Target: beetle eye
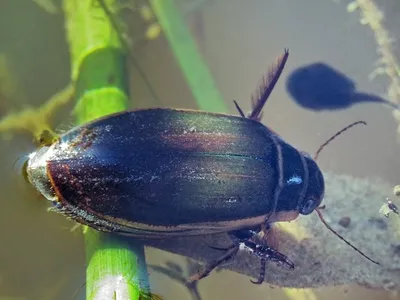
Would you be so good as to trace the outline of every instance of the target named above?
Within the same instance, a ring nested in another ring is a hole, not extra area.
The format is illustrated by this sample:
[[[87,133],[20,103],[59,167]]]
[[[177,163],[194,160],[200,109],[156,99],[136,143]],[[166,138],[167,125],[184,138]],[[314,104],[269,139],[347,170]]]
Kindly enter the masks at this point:
[[[299,208],[299,212],[303,215],[307,215],[313,212],[316,207],[317,205],[318,207],[318,202],[316,201],[312,198],[308,198],[301,204]]]

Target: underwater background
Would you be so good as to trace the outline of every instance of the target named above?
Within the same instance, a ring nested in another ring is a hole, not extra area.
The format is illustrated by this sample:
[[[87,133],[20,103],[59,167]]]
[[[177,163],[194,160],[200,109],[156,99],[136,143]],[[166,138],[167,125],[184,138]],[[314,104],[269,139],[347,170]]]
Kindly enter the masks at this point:
[[[321,259],[323,274],[315,273],[307,284],[301,280],[302,269],[298,271],[298,282],[289,278],[293,286],[305,286],[307,290],[279,288],[276,283],[271,287],[266,283],[260,286],[253,285],[245,275],[221,269],[198,283],[197,288],[202,299],[337,299],[400,299],[400,217],[392,213],[388,219],[379,212],[387,197],[400,206],[400,200],[393,195],[392,188],[400,183],[400,136],[398,116],[392,107],[400,104],[399,65],[394,65],[400,58],[398,43],[400,23],[400,3],[396,0],[355,1],[311,0],[248,0],[165,0],[174,3],[177,13],[184,21],[224,103],[221,107],[227,112],[238,115],[232,100],[236,100],[245,111],[251,110],[250,96],[256,89],[262,76],[285,48],[289,48],[290,56],[283,73],[264,109],[263,122],[296,148],[313,154],[326,139],[348,124],[362,119],[369,125],[354,128],[326,147],[317,162],[327,174],[327,217],[339,232],[377,260],[384,262],[382,268],[370,264],[324,228],[316,219],[302,220],[314,239],[324,250],[316,255],[332,255]],[[35,150],[32,133],[36,134],[41,124],[47,124],[59,134],[74,126],[74,101],[55,101],[48,105],[48,100],[67,86],[71,79],[70,47],[66,31],[66,18],[63,12],[63,1],[0,0],[0,192],[0,299],[74,299],[85,299],[85,244],[81,229],[63,216],[46,211],[49,205],[26,183],[17,167],[21,158]],[[171,40],[164,34],[149,1],[120,1],[120,19],[124,22],[123,35],[129,41],[130,54],[135,61],[127,60],[129,71],[129,108],[164,107],[198,109],[198,103],[171,45]],[[146,248],[146,258],[152,291],[165,299],[198,299],[180,282],[163,273],[184,274],[198,267],[184,257],[153,248]],[[185,254],[185,246],[162,245],[158,247]],[[338,223],[342,216],[351,217],[351,226],[347,229]],[[329,278],[329,288],[319,284],[318,277]],[[381,29],[382,24],[389,34],[386,41]],[[376,4],[383,16],[375,10],[364,16]],[[270,266],[266,271],[279,272],[279,268]],[[242,266],[233,264],[230,268],[241,270]]]

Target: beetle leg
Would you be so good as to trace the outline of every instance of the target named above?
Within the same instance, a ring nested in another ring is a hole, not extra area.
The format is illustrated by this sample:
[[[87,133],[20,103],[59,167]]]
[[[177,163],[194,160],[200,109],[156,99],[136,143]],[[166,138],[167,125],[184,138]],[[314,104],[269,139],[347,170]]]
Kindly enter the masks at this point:
[[[209,248],[220,251],[227,251],[232,248],[237,246],[235,245],[233,245],[229,247],[222,247],[208,246]]]
[[[264,281],[266,261],[273,261],[279,264],[287,266],[292,269],[294,268],[294,264],[283,254],[265,244],[261,244],[253,241],[263,229],[259,226],[252,229],[246,229],[230,232],[229,234],[234,244],[226,249],[208,246],[217,250],[225,250],[225,253],[218,259],[208,264],[201,270],[188,278],[187,283],[192,283],[201,279],[209,275],[215,268],[234,257],[239,250],[243,250],[253,254],[259,258],[261,262],[261,269],[258,280],[252,282],[256,284],[260,284]]]
[[[291,269],[294,269],[294,263],[290,261],[288,257],[285,255],[267,245],[262,245],[254,242],[250,240],[246,240],[239,243],[239,250],[243,250],[252,254],[261,259],[261,267],[265,269],[266,261],[272,261],[280,265],[285,265]],[[265,274],[265,270],[261,270],[260,273],[259,279],[257,283],[263,278]]]
[[[257,227],[250,229],[243,229],[230,232],[229,231],[229,235],[232,240],[235,244],[240,244],[241,242],[249,240],[254,238],[258,236],[259,234],[263,229],[263,227],[261,226],[257,226]]]
[[[263,78],[259,86],[257,91],[252,95],[252,110],[247,117],[256,121],[260,122],[262,117],[262,109],[268,99],[278,80],[282,72],[288,58],[289,54],[288,49],[285,49],[284,53],[279,57],[274,65],[269,69],[267,73]]]
[[[266,261],[272,261],[280,265],[285,265],[292,269],[294,268],[294,264],[290,261],[288,257],[264,243],[262,244],[253,240],[258,237],[258,234],[263,228],[256,228],[252,230],[241,230],[229,233],[235,242],[239,244],[239,249],[250,253],[254,255],[260,259],[261,267],[259,277],[257,281],[250,281],[256,284],[260,284],[264,281],[265,273]]]
[[[261,258],[260,260],[260,264],[261,264],[259,276],[257,281],[250,280],[251,283],[256,284],[260,284],[264,282],[265,274],[266,264],[266,260],[265,258]]]
[[[201,270],[195,274],[192,275],[188,278],[187,283],[188,284],[192,283],[201,279],[207,276],[217,267],[227,261],[228,261],[233,258],[236,253],[237,253],[239,249],[239,245],[235,244],[229,248],[228,249],[220,258],[208,264]]]
[[[234,99],[233,101],[234,103],[236,108],[241,116],[242,117],[246,118],[245,114],[244,113],[238,104]]]
[[[246,239],[258,233],[248,230],[240,230],[229,233],[230,238],[232,239],[233,243],[230,247],[224,249],[219,247],[209,246],[211,248],[221,251],[226,251],[221,257],[216,260],[212,262],[207,264],[204,268],[195,274],[190,276],[187,281],[188,284],[192,283],[206,277],[216,268],[220,265],[229,260],[233,258],[239,250],[240,242],[242,239]]]

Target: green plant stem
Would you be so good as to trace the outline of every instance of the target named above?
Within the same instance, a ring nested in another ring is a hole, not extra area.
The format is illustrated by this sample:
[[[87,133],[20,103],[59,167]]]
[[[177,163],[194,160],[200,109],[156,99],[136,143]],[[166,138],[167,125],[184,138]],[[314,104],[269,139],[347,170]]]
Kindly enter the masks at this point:
[[[186,80],[191,89],[198,106],[201,110],[225,113],[227,108],[220,93],[216,87],[212,76],[207,66],[204,62],[198,50],[195,42],[175,5],[173,0],[150,0],[152,8],[160,24]]]
[[[75,112],[77,124],[81,124],[102,116],[127,109],[128,103],[128,96],[127,79],[125,65],[125,54],[121,46],[118,36],[101,6],[95,0],[63,0],[63,6],[66,22],[66,27],[71,56],[71,65],[72,79],[76,84],[76,101]],[[149,290],[143,245],[137,242],[132,245],[132,240],[127,241],[116,236],[99,232],[86,227],[84,231],[86,248],[87,268],[87,280],[86,285],[87,299],[139,299],[141,291],[147,292]],[[103,3],[115,14],[117,4],[116,0],[108,0]]]

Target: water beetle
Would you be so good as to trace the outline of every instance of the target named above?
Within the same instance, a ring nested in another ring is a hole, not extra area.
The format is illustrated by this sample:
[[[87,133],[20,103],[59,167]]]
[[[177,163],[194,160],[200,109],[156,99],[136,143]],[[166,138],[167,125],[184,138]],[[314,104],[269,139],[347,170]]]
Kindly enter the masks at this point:
[[[99,230],[146,239],[209,234],[227,232],[232,238],[233,246],[227,249],[222,257],[191,279],[201,279],[220,263],[229,259],[240,249],[248,251],[260,258],[262,267],[257,283],[263,282],[265,264],[268,259],[294,268],[294,264],[284,255],[260,241],[256,237],[273,223],[294,220],[299,214],[308,215],[318,208],[324,196],[324,179],[322,173],[312,157],[292,147],[279,136],[261,123],[261,111],[282,71],[289,54],[287,49],[263,80],[257,93],[253,94],[252,111],[246,116],[236,103],[240,116],[176,109],[146,109],[117,113],[72,129],[51,143],[45,144],[36,152],[31,154],[25,166],[27,179],[36,189],[55,205],[58,211],[80,222]]]

